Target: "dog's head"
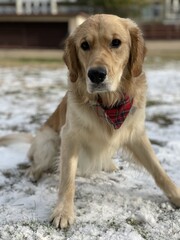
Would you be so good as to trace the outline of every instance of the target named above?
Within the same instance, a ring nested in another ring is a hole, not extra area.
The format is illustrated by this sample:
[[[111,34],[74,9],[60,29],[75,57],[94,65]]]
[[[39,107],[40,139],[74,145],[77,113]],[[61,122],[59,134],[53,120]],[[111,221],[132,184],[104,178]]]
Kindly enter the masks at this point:
[[[74,82],[78,80],[85,82],[88,93],[112,92],[116,91],[121,82],[125,76],[125,72],[128,72],[129,76],[136,77],[142,72],[142,66],[145,54],[145,49],[144,42],[141,31],[134,22],[129,19],[125,19],[112,15],[101,14],[92,16],[79,26],[71,36],[67,39],[65,49],[64,59],[69,71],[71,81]]]

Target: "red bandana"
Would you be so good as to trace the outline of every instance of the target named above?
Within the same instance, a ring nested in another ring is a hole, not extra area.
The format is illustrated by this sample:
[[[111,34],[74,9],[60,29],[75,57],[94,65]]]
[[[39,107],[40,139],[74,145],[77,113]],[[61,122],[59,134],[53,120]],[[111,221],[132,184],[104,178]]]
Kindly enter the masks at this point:
[[[125,98],[111,108],[105,107],[102,104],[102,103],[101,99],[98,99],[98,104],[97,102],[94,106],[98,116],[103,118],[115,128],[115,129],[119,129],[125,120],[128,114],[131,109],[133,103],[133,99],[128,96],[125,97]]]

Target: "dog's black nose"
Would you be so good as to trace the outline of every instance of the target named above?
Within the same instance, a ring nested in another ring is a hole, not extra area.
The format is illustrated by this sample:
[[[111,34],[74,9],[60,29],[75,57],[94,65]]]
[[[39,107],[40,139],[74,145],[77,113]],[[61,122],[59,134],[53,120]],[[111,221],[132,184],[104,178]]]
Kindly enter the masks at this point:
[[[90,68],[88,72],[88,76],[91,81],[92,82],[98,84],[104,81],[106,77],[107,73],[106,69],[102,67],[98,67],[94,68]]]

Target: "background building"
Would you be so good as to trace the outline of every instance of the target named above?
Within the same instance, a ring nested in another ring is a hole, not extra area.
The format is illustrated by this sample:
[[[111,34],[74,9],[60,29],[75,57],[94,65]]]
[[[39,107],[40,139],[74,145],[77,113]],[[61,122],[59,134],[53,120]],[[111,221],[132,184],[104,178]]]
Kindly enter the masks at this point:
[[[145,5],[142,9],[141,22],[142,29],[146,38],[149,39],[161,39],[166,40],[175,39],[180,40],[180,0],[163,0],[159,1],[149,1],[149,4]]]
[[[140,5],[127,4],[127,0],[125,4],[119,3],[118,7],[110,5],[107,9],[107,7],[102,0],[100,6],[98,1],[69,0],[64,1],[60,0],[0,0],[0,31],[1,35],[0,40],[0,48],[47,48],[54,49],[63,47],[65,38],[81,23],[85,20],[88,15],[99,12],[100,13],[105,12],[116,13],[123,17],[129,17],[138,21],[144,33],[145,39],[180,39],[180,0],[145,0],[139,1]]]
[[[59,6],[59,1],[53,0],[0,0],[0,31],[1,35],[0,40],[0,48],[47,48],[51,49],[56,48],[62,48],[64,44],[64,41],[68,34],[74,30],[79,24],[83,22],[86,18],[85,14],[80,13],[76,13],[58,12]]]

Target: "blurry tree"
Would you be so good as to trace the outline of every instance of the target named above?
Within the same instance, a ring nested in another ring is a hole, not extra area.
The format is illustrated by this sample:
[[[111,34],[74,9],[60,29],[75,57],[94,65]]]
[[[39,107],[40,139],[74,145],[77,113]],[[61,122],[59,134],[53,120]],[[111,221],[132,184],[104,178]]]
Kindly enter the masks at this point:
[[[63,5],[70,6],[76,6],[76,10],[78,6],[79,11],[80,10],[86,12],[90,14],[99,13],[110,13],[120,15],[123,17],[132,16],[138,16],[140,12],[140,7],[148,2],[148,0],[77,0],[72,1],[64,0]]]

